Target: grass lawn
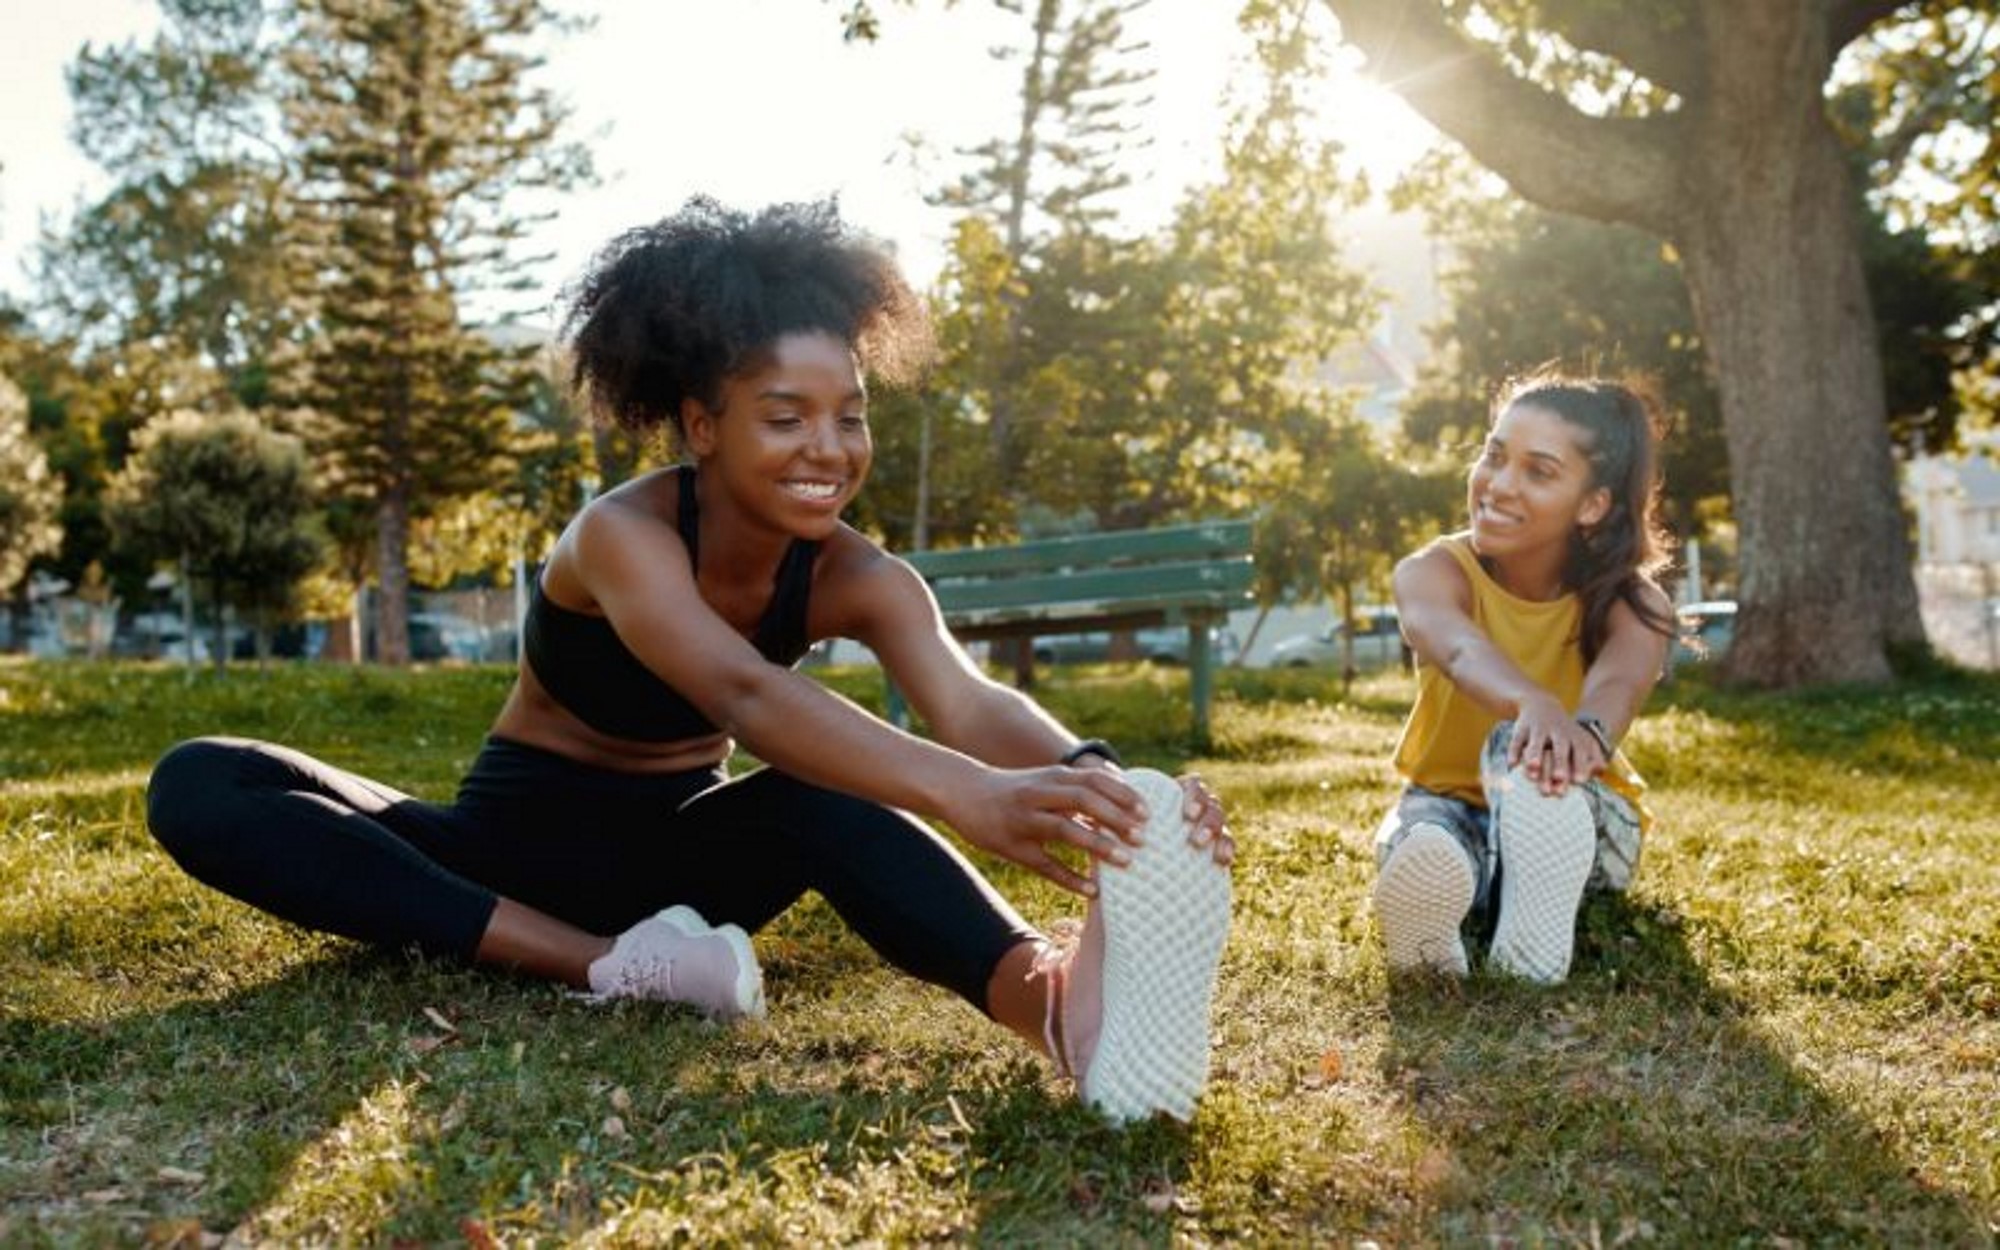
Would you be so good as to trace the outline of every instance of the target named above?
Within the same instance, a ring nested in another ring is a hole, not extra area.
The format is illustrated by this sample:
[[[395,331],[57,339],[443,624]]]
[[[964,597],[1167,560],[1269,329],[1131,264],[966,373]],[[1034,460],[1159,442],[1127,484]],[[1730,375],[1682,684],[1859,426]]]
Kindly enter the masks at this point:
[[[603,1244],[880,1242],[1382,1244],[1995,1244],[2000,1206],[2000,681],[1942,673],[1889,690],[1752,698],[1683,682],[1658,698],[1630,744],[1664,818],[1628,900],[1592,902],[1567,986],[1387,981],[1368,905],[1372,830],[1393,789],[1385,764],[1410,688],[1395,674],[1353,690],[1313,673],[1229,673],[1220,678],[1213,754],[1185,755],[1185,673],[1103,666],[1051,674],[1043,696],[1077,730],[1118,741],[1132,762],[1202,772],[1228,801],[1239,844],[1238,911],[1217,998],[1215,1078],[1194,1125],[1113,1130],[1073,1103],[1041,1063],[950,996],[891,975],[815,900],[758,938],[773,1003],[769,1022],[730,1031],[656,1005],[591,1006],[546,985],[365,950],[275,923],[184,878],[144,832],[142,794],[150,761],[180,737],[218,731],[283,740],[427,797],[447,797],[510,681],[498,668],[391,673],[314,666],[186,677],[169,668],[0,661],[0,1245],[291,1243]],[[1001,884],[1039,922],[1074,910],[1051,886],[1003,869]],[[880,695],[867,673],[832,676],[863,702]]]

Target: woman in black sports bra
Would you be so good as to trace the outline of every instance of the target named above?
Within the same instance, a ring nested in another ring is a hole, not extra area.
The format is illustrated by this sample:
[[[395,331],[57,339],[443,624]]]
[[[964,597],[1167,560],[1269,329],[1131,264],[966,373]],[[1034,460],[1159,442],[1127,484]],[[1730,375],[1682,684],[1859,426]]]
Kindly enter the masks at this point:
[[[148,793],[154,835],[192,875],[276,915],[364,941],[514,968],[593,991],[690,1003],[721,1017],[762,1013],[762,981],[749,935],[813,890],[894,966],[952,990],[1077,1073],[1085,1095],[1118,1118],[1162,1110],[1186,1117],[1206,1070],[1208,1001],[1227,917],[1230,842],[1219,805],[1200,783],[1120,770],[1109,746],[1080,742],[1022,694],[983,675],[951,639],[920,576],[840,520],[871,466],[863,372],[896,382],[922,366],[931,347],[922,304],[879,246],[849,230],[830,204],[779,207],[746,216],[697,198],[672,217],[614,240],[574,291],[566,326],[578,385],[602,413],[642,432],[670,424],[689,462],[632,479],[586,505],[555,545],[532,592],[519,677],[453,804],[427,804],[277,745],[213,738],[181,744],[157,765]],[[1093,899],[1079,945],[1054,944],[1022,920],[961,854],[914,816],[934,817],[968,842]],[[838,636],[868,644],[935,736],[930,742],[888,725],[791,668],[813,642]],[[767,767],[730,781],[722,767],[738,741]],[[1094,867],[1080,872],[1051,851],[1080,850]]]

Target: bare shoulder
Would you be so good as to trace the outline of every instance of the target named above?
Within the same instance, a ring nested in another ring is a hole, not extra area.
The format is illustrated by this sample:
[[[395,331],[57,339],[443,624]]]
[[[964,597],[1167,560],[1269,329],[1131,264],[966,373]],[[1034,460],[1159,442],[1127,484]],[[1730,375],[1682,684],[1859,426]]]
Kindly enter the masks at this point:
[[[674,523],[680,486],[679,475],[669,468],[636,476],[597,496],[584,506],[571,522],[570,530],[580,537],[600,537],[608,533],[627,533],[652,527],[678,534]]]
[[[1674,616],[1674,608],[1666,592],[1652,582],[1642,582],[1639,596],[1645,603],[1650,611],[1654,611],[1669,619]]]
[[[1636,595],[1644,604],[1646,611],[1644,616],[1622,597],[1613,603],[1608,618],[1608,630],[1615,636],[1629,630],[1660,636],[1660,630],[1647,623],[1647,615],[1658,621],[1671,622],[1675,620],[1675,612],[1672,603],[1664,591],[1650,582],[1641,581]]]
[[[672,471],[659,471],[630,480],[590,501],[570,522],[551,553],[543,575],[545,592],[566,606],[588,610],[602,597],[605,583],[626,581],[650,571],[690,568],[685,546],[673,521],[677,486]]]
[[[830,632],[863,639],[883,621],[909,621],[911,613],[924,614],[934,611],[929,591],[922,578],[910,564],[844,523],[823,545],[814,581],[814,616]]]
[[[1399,612],[1405,616],[1426,608],[1447,606],[1465,609],[1470,607],[1472,590],[1471,582],[1457,560],[1439,543],[1433,543],[1402,558],[1394,568],[1393,589]]]

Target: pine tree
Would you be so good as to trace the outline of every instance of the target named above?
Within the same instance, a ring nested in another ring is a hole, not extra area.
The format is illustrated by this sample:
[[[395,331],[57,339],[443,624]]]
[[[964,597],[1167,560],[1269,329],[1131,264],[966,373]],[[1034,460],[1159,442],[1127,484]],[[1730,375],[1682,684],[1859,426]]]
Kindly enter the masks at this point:
[[[1035,345],[1022,332],[1022,309],[1053,244],[1064,240],[1073,254],[1079,240],[1101,238],[1100,228],[1110,214],[1105,198],[1131,184],[1133,157],[1147,145],[1134,114],[1153,71],[1143,63],[1144,45],[1131,42],[1126,21],[1150,0],[993,0],[996,7],[1025,19],[1022,44],[997,50],[995,56],[1020,61],[1019,107],[1014,131],[971,149],[974,166],[935,200],[988,219],[997,231],[1007,265],[1021,277],[989,312],[999,317],[998,333],[984,336],[1004,347],[966,380],[982,395],[988,434],[1003,490],[1014,491],[1023,456],[1014,432],[1018,406],[1055,345]],[[1063,286],[1063,280],[1049,274],[1043,286]]]
[[[532,79],[542,61],[523,47],[532,35],[563,25],[537,0],[298,0],[298,36],[286,63],[295,88],[285,107],[305,171],[300,206],[312,230],[305,255],[321,295],[307,397],[318,414],[310,429],[335,491],[361,506],[372,522],[376,564],[378,658],[389,663],[407,662],[408,550],[412,518],[491,483],[506,447],[514,410],[526,402],[534,381],[529,352],[502,349],[467,323],[466,302],[476,294],[520,289],[531,280],[514,248],[538,217],[518,211],[520,193],[559,190],[589,175],[582,151],[558,140],[566,110]]]

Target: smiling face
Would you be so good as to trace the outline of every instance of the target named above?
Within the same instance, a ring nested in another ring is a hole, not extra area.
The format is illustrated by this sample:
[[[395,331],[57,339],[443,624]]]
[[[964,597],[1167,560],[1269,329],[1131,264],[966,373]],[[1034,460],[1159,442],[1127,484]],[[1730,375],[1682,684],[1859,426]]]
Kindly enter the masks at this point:
[[[1478,553],[1503,565],[1514,564],[1535,576],[1560,571],[1573,530],[1600,522],[1609,510],[1610,492],[1594,484],[1583,431],[1554,412],[1527,404],[1516,404],[1506,409],[1490,431],[1484,450],[1468,476],[1468,498],[1473,546]]]
[[[866,419],[866,394],[852,349],[837,337],[820,332],[800,332],[779,337],[756,367],[723,380],[717,411],[691,399],[681,414],[687,447],[735,507],[748,518],[796,537],[821,538],[832,532],[844,507],[855,497],[872,461],[872,439]]]

